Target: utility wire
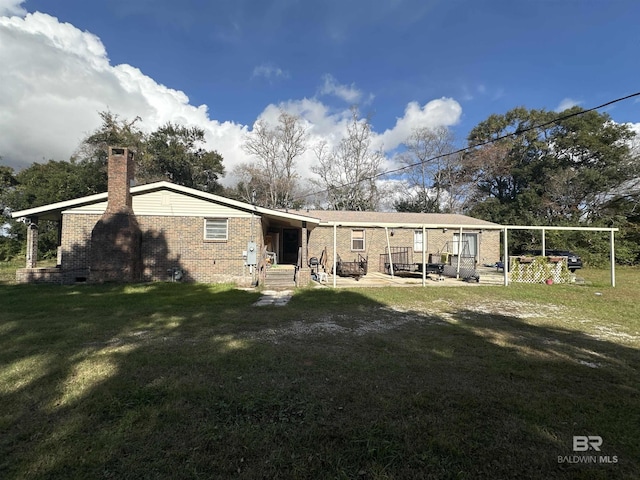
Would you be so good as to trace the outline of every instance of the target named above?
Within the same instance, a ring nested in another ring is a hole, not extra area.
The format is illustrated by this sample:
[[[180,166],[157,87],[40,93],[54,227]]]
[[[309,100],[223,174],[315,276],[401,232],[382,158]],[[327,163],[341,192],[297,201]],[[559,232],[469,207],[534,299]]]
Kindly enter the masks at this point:
[[[292,200],[297,200],[313,196],[330,191],[332,189],[345,187],[357,184],[363,181],[374,180],[384,176],[396,173],[415,167],[424,163],[440,159],[452,155],[463,153],[479,147],[485,146],[510,137],[516,137],[532,130],[543,128],[547,126],[552,125],[570,118],[576,117],[635,97],[640,96],[640,91],[632,94],[609,101],[600,105],[561,116],[546,122],[528,127],[523,129],[519,129],[514,132],[508,133],[486,141],[477,143],[448,153],[440,154],[418,162],[382,172],[369,177],[364,178],[355,182],[349,182],[296,197]]]

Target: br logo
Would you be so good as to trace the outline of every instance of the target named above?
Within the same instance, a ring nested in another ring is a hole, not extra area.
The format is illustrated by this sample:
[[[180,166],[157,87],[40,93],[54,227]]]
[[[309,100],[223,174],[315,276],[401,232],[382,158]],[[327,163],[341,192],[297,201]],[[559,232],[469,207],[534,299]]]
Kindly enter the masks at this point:
[[[591,450],[600,451],[603,441],[600,436],[573,436],[573,451],[580,452]]]

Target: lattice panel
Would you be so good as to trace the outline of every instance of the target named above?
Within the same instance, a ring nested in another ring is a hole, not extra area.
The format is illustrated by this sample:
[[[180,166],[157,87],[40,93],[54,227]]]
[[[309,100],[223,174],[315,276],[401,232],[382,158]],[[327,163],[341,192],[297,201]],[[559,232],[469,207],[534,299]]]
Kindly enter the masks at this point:
[[[528,283],[543,283],[550,279],[555,283],[569,283],[571,280],[571,275],[568,269],[567,263],[568,261],[567,257],[510,257],[509,278],[511,282]]]

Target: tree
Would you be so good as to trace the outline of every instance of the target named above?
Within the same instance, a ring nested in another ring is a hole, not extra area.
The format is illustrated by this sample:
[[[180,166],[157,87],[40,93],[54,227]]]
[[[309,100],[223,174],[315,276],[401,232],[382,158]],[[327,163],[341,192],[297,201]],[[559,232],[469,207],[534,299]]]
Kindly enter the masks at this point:
[[[415,129],[405,143],[406,151],[400,158],[400,162],[407,167],[404,171],[403,179],[406,187],[404,198],[395,203],[396,210],[401,211],[426,212],[452,212],[458,210],[461,195],[460,188],[463,173],[460,155],[453,153],[455,150],[453,134],[445,127]]]
[[[538,224],[564,223],[570,224],[587,223],[598,218],[607,202],[619,187],[639,174],[627,142],[633,138],[633,133],[626,125],[614,124],[606,114],[588,112],[555,122],[556,113],[542,110],[528,110],[520,107],[501,115],[493,115],[473,129],[469,136],[469,145],[493,142],[473,149],[465,158],[465,164],[476,186],[473,196],[475,212],[482,208],[481,203],[494,198],[515,217],[526,212]],[[580,109],[575,107],[562,115],[579,113]]]
[[[294,206],[292,202],[298,187],[298,175],[296,171],[296,160],[307,151],[308,135],[300,117],[281,111],[276,126],[272,128],[265,120],[260,120],[256,123],[252,132],[248,134],[243,145],[245,151],[257,160],[252,164],[246,163],[238,166],[235,171],[240,180],[237,187],[238,194],[246,201],[255,202],[259,205],[271,208],[288,208]]]
[[[86,165],[73,161],[55,161],[51,160],[46,163],[35,163],[15,175],[15,182],[13,186],[4,196],[4,200],[11,210],[21,210],[84,196],[87,192],[94,193],[96,176],[88,174]],[[55,222],[41,221],[39,224],[38,241],[39,254],[40,258],[54,257],[58,241],[58,226]],[[23,246],[26,239],[25,225],[10,219],[9,235]]]
[[[528,110],[520,107],[501,115],[492,115],[472,130],[468,139],[472,150],[465,158],[465,166],[474,181],[469,213],[480,218],[505,224],[559,225],[576,226],[625,226],[618,240],[627,263],[640,260],[637,246],[633,246],[639,230],[629,223],[637,197],[640,163],[632,148],[635,135],[628,126],[614,123],[608,115],[593,111],[583,112],[578,106],[561,113],[561,117],[570,116],[556,121],[558,114],[542,110]],[[596,240],[594,235],[558,232],[548,236],[550,248],[556,242],[557,247],[575,249],[595,258],[608,248],[606,239]],[[513,232],[512,241],[527,248],[529,243],[539,241],[526,232]]]
[[[17,255],[21,249],[21,244],[15,235],[11,235],[11,226],[13,222],[10,218],[11,211],[10,202],[10,198],[17,184],[17,180],[15,177],[14,171],[11,167],[0,165],[0,261],[6,261],[11,259]]]
[[[108,148],[112,146],[123,146],[131,148],[136,152],[135,158],[136,164],[136,178],[141,183],[146,183],[141,166],[145,164],[146,152],[146,137],[137,124],[142,120],[139,116],[132,120],[122,119],[116,114],[109,111],[98,112],[102,120],[101,126],[85,138],[78,147],[72,159],[83,167],[85,179],[83,183],[91,188],[84,195],[102,192],[107,190],[107,170]]]
[[[351,119],[347,126],[347,135],[331,150],[326,141],[321,142],[315,149],[319,165],[311,169],[320,178],[314,182],[326,191],[329,208],[336,210],[376,210],[379,204],[381,195],[375,179],[380,173],[384,155],[381,150],[374,150],[371,145],[371,125],[368,119],[361,119],[358,109],[353,107]]]
[[[15,176],[13,168],[6,166],[0,165],[0,213],[4,213],[5,209],[8,207],[7,201],[7,197],[14,188],[18,182]]]
[[[196,127],[188,127],[176,125],[169,122],[150,134],[145,134],[137,125],[142,120],[139,116],[132,120],[120,119],[116,114],[106,111],[99,114],[102,119],[102,126],[85,138],[77,150],[74,158],[92,175],[101,180],[93,182],[99,187],[98,191],[105,191],[107,187],[107,168],[108,146],[125,146],[134,149],[136,162],[135,177],[137,182],[141,184],[162,180],[168,180],[178,184],[211,192],[217,191],[221,188],[217,180],[224,174],[221,154],[204,149],[204,130]]]
[[[401,192],[403,198],[394,201],[393,206],[397,212],[410,212],[421,213],[440,212],[440,208],[436,199],[427,192],[423,191],[419,191],[416,193],[409,191],[408,193],[405,185]]]
[[[208,151],[203,148],[204,140],[204,130],[196,127],[187,127],[167,123],[151,134],[146,142],[146,151],[139,163],[140,176],[147,181],[161,180],[165,179],[178,184],[212,193],[217,191],[221,188],[218,182],[219,178],[224,174],[221,155],[215,151]]]
[[[570,188],[563,188],[561,196],[552,197],[555,201],[551,203],[550,208],[564,209],[565,217],[567,206],[584,221],[593,221],[601,217],[609,200],[619,194],[623,185],[637,178],[640,173],[637,157],[633,155],[631,147],[635,134],[628,126],[612,122],[608,115],[593,111],[561,121],[552,131],[553,137],[552,149],[558,166],[555,176],[570,184]],[[563,113],[572,113],[579,112],[581,108],[576,107]]]

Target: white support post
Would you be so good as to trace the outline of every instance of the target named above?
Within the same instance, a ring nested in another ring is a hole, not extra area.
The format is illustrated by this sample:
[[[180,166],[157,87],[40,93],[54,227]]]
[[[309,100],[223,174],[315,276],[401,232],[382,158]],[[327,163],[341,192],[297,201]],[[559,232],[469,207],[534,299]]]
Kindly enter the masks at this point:
[[[37,268],[38,246],[38,217],[28,218],[27,231],[26,261],[26,268]]]
[[[422,229],[422,287],[426,286],[426,228],[423,224]]]
[[[459,232],[458,246],[457,250],[458,250],[456,274],[456,279],[459,279],[460,275],[461,253],[462,255],[462,243],[463,229],[464,228],[460,227]]]
[[[611,275],[611,286],[614,287],[616,286],[615,275],[615,243],[614,232],[615,231],[611,230],[610,235],[610,253]]]
[[[388,231],[388,227],[385,226],[386,242],[387,242],[388,254],[390,269],[390,273],[392,278],[394,278],[394,272],[392,259],[390,245],[389,235]]]
[[[542,253],[541,251],[542,256],[545,256],[546,254],[546,231],[544,228],[541,230],[542,234]]]
[[[337,264],[336,266],[337,260],[337,226],[334,222],[333,229],[333,287],[335,288],[337,285],[337,279],[336,281],[337,273]]]
[[[508,273],[509,264],[508,247],[508,230],[505,226],[503,233],[503,243],[504,241],[503,250],[503,266],[504,282],[504,286],[509,286]]]

